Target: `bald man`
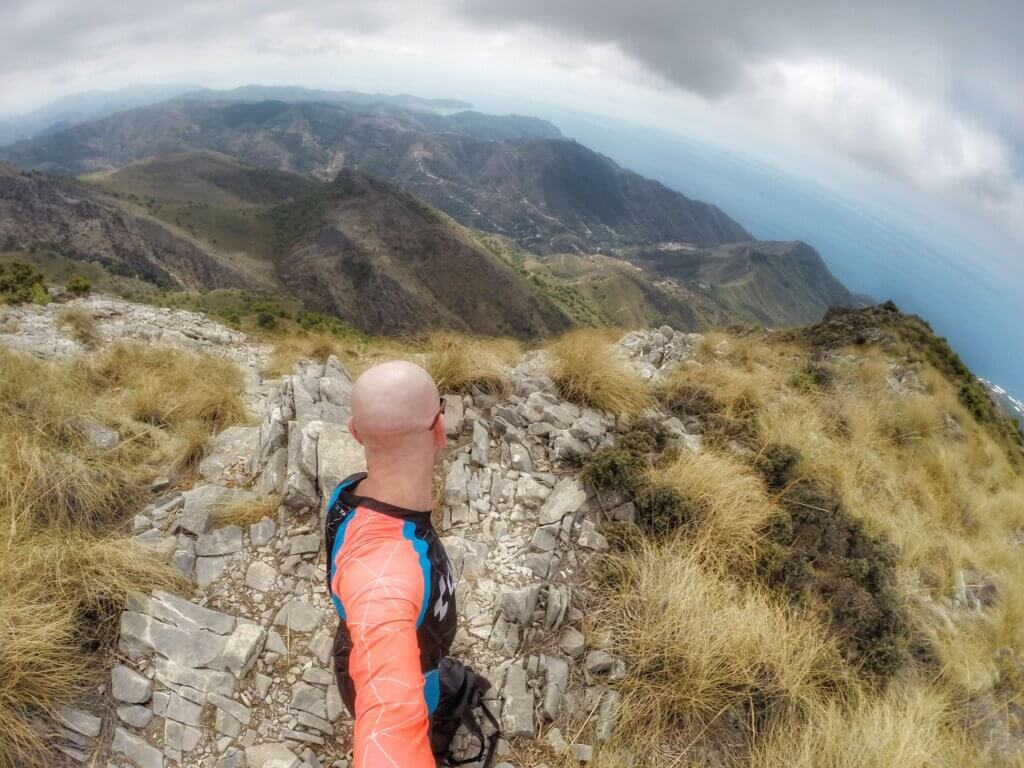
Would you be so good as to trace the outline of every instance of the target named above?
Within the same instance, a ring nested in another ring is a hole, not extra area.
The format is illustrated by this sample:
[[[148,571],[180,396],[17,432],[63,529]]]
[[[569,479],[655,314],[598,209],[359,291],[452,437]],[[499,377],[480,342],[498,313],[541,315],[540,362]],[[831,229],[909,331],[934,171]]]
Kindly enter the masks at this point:
[[[353,756],[356,768],[435,768],[435,756],[431,746],[430,719],[440,698],[439,666],[448,652],[456,630],[454,591],[448,558],[431,522],[433,471],[446,443],[444,404],[430,375],[412,363],[396,361],[371,368],[355,381],[349,430],[365,449],[367,472],[349,477],[336,488],[328,504],[325,541],[328,555],[328,589],[340,618],[335,644],[335,667],[342,699],[355,719]]]

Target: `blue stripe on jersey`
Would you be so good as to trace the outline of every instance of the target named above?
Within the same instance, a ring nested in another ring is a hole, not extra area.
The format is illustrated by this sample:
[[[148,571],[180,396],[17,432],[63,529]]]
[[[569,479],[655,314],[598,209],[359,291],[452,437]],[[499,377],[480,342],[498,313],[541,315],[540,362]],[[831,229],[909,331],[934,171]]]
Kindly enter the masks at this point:
[[[438,669],[434,669],[424,674],[424,695],[429,715],[433,714],[439,702],[440,694],[440,688],[439,673]]]
[[[405,521],[402,528],[403,536],[410,541],[419,558],[419,562],[423,575],[424,591],[420,613],[417,622],[417,629],[421,626],[425,618],[431,593],[431,566],[427,555],[428,549],[427,542],[416,536],[415,525],[412,521]]]
[[[348,526],[355,517],[358,511],[358,507],[351,510],[339,526],[336,532],[331,554],[330,566],[330,575],[329,592],[337,612],[342,620],[346,620],[346,613],[340,598],[334,594],[332,586],[335,570],[337,563],[337,558],[345,539],[346,530]]]

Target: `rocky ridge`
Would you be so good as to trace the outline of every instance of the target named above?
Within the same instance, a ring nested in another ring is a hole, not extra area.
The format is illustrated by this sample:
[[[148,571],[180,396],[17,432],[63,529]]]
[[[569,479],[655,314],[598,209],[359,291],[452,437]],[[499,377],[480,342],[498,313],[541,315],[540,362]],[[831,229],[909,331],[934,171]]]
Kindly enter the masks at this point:
[[[58,748],[70,761],[111,767],[289,768],[349,765],[351,723],[335,687],[330,656],[336,619],[323,584],[322,506],[339,479],[362,468],[362,451],[346,428],[352,377],[336,357],[323,364],[303,360],[291,376],[259,381],[255,363],[266,353],[245,338],[198,315],[93,299],[86,303],[102,317],[104,331],[134,329],[114,334],[232,357],[250,370],[257,426],[229,428],[219,435],[200,468],[201,482],[191,489],[171,490],[135,517],[137,539],[171,561],[195,586],[188,597],[164,592],[133,596],[122,616],[118,658],[101,698],[107,707],[62,711]],[[502,723],[501,759],[514,760],[517,747],[540,737],[555,751],[568,750],[583,763],[590,758],[593,743],[573,743],[567,725],[591,718],[587,739],[607,739],[612,732],[619,696],[609,684],[625,674],[624,662],[580,632],[576,575],[587,558],[609,546],[595,527],[603,519],[633,520],[637,510],[624,499],[598,498],[574,477],[579,460],[614,439],[616,419],[561,400],[544,372],[544,354],[534,352],[509,373],[513,391],[504,399],[487,395],[447,397],[445,417],[451,446],[444,461],[444,493],[436,524],[453,563],[460,625],[451,654],[463,658],[496,684],[489,705]],[[0,340],[47,356],[81,351],[55,339],[49,309],[25,311],[20,330]],[[247,526],[218,526],[215,512],[222,504],[271,495],[281,498],[276,515]],[[625,348],[661,349],[664,360],[693,344],[692,337],[664,329],[630,336]],[[691,449],[693,439],[674,418],[667,423]]]

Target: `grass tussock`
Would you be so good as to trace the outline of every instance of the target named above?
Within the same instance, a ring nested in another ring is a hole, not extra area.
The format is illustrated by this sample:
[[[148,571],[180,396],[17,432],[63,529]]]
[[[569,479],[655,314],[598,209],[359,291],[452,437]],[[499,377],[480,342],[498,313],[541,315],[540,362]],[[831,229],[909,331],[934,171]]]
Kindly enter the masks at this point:
[[[61,310],[57,317],[57,325],[72,339],[87,349],[95,349],[102,343],[103,337],[96,319],[93,313],[81,306],[71,305]]]
[[[614,748],[631,753],[630,765],[662,765],[650,745],[667,743],[677,746],[732,723],[763,722],[782,713],[807,709],[842,679],[843,669],[839,656],[823,627],[755,585],[742,585],[709,564],[689,540],[677,538],[659,543],[647,541],[634,550],[601,559],[597,588],[601,597],[588,618],[589,626],[615,640],[612,651],[625,658],[629,670],[619,689],[623,697]]]
[[[652,402],[648,387],[613,350],[606,334],[590,329],[581,329],[569,332],[553,344],[548,350],[551,357],[551,375],[562,397],[580,405],[614,413],[639,413]]]
[[[977,768],[990,764],[967,739],[956,723],[956,713],[949,699],[921,685],[908,689],[894,690],[880,695],[859,691],[848,699],[829,702],[817,708],[801,722],[784,721],[773,728],[754,748],[750,768]]]
[[[518,344],[510,340],[483,340],[451,333],[437,333],[428,338],[426,355],[423,364],[434,380],[440,392],[447,394],[487,394],[501,397],[508,393],[510,386],[508,381],[506,363],[518,356]]]
[[[122,533],[127,520],[148,500],[146,488],[153,478],[192,460],[194,445],[245,416],[240,375],[223,362],[192,358],[173,351],[116,346],[87,359],[52,363],[0,349],[0,515],[0,768],[53,765],[47,750],[48,712],[82,698],[106,675],[117,619],[127,593],[177,585],[172,569],[155,554]],[[112,427],[120,434],[120,443],[112,449],[93,446],[81,426],[85,420]],[[186,430],[194,433],[185,447],[181,442]]]
[[[213,512],[214,523],[216,527],[231,525],[235,525],[243,527],[260,522],[264,517],[276,521],[280,500],[279,496],[271,494],[267,496],[251,499],[244,499],[234,500],[222,506],[217,507]]]

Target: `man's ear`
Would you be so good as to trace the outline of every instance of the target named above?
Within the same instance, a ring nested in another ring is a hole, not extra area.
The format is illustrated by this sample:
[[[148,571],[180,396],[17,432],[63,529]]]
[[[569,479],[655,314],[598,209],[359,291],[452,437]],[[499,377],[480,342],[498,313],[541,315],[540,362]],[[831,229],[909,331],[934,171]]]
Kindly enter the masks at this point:
[[[355,427],[354,418],[349,417],[348,426],[349,431],[360,445],[364,444],[363,443]]]
[[[447,444],[447,436],[444,418],[444,414],[442,413],[438,415],[433,428],[435,441],[439,449],[444,449]]]

